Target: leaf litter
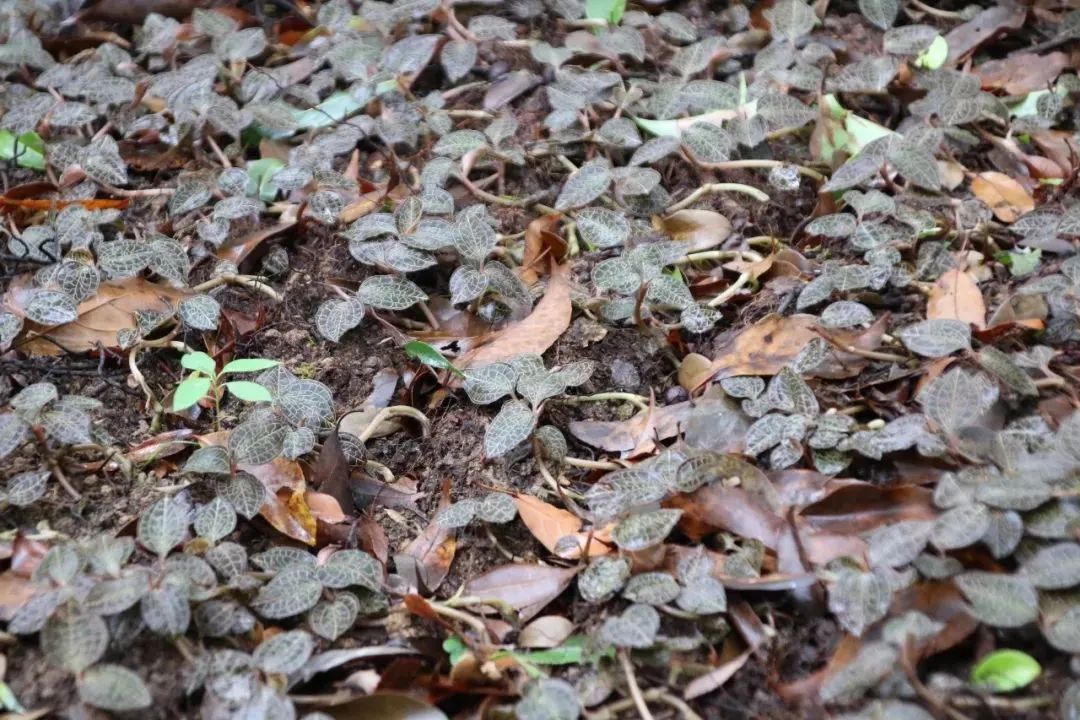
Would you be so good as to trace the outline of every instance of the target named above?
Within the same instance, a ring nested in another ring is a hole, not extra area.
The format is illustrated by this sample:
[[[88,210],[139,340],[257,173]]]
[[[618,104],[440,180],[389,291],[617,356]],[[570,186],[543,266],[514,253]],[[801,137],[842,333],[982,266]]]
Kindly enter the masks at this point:
[[[714,716],[739,706],[752,716],[972,717],[986,705],[999,717],[1078,715],[1080,693],[1063,660],[1080,649],[1075,491],[1080,425],[1075,405],[1080,209],[1075,199],[1078,12],[1054,3],[947,5],[789,0],[722,7],[689,0],[640,7],[610,0],[543,0],[491,6],[414,1],[155,6],[96,1],[73,13],[52,3],[23,3],[0,22],[3,299],[0,303],[0,515],[0,615],[9,639],[0,661],[4,709],[23,714],[141,713],[149,717],[446,717],[461,711],[531,718]],[[887,113],[881,95],[905,100]]]

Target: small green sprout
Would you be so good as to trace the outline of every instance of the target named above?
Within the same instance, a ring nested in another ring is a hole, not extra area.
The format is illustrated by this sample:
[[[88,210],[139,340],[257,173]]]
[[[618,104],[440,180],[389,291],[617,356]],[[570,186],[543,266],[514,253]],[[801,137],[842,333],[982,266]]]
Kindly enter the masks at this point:
[[[414,340],[405,344],[404,349],[408,356],[431,368],[439,370],[447,370],[458,377],[464,378],[465,374],[455,366],[437,349],[431,345],[422,341]]]
[[[188,352],[181,360],[181,366],[192,372],[176,387],[173,396],[173,410],[177,412],[190,408],[203,399],[209,397],[215,404],[215,422],[222,391],[227,390],[236,397],[247,402],[270,402],[272,398],[268,390],[263,386],[251,381],[241,380],[223,381],[224,376],[232,374],[259,372],[277,366],[279,361],[255,358],[234,360],[228,363],[218,373],[214,359],[204,352]]]
[[[1010,649],[1003,649],[988,654],[975,665],[971,672],[971,681],[974,686],[987,689],[995,693],[1007,693],[1023,688],[1038,678],[1042,670],[1040,664],[1029,655],[1021,651]]]

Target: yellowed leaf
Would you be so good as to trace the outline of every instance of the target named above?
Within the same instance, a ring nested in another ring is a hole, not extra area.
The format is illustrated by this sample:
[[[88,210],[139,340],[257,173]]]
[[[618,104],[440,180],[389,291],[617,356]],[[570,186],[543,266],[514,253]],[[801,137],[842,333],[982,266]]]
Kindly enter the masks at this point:
[[[1012,223],[1022,215],[1034,209],[1035,205],[1034,199],[1018,181],[1004,173],[993,171],[986,171],[976,175],[971,184],[971,190],[976,197],[990,207],[996,217],[1003,222]]]
[[[963,270],[956,268],[946,272],[940,277],[931,290],[927,302],[927,319],[954,319],[969,323],[980,329],[985,328],[986,309],[982,294],[971,275]]]
[[[574,536],[578,541],[576,551],[560,555],[568,559],[576,559],[580,557],[583,550],[588,542],[588,557],[594,557],[609,554],[612,548],[603,541],[610,536],[610,529],[606,528],[595,531],[590,541],[589,532],[581,532],[582,520],[569,511],[554,506],[530,495],[521,494],[514,497],[520,517],[535,538],[553,554],[560,539],[569,536]]]

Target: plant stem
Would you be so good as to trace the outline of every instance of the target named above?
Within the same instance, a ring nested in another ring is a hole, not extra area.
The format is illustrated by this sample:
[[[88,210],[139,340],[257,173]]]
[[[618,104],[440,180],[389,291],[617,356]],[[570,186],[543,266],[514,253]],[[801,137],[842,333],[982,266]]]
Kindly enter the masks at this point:
[[[613,461],[601,461],[578,458],[567,456],[563,461],[567,466],[596,470],[618,470],[626,466]]]
[[[159,188],[129,189],[124,189],[103,183],[101,183],[102,188],[111,194],[121,197],[131,198],[146,197],[171,196],[176,192],[176,188]]]
[[[665,213],[673,213],[686,208],[707,195],[725,192],[737,192],[746,194],[761,202],[768,202],[770,199],[768,195],[759,189],[740,183],[710,183],[700,187],[682,200],[666,208]]]
[[[81,501],[83,496],[73,487],[63,471],[59,462],[54,458],[48,455],[48,463],[53,474],[61,486],[71,497],[74,501]]]
[[[743,271],[733,284],[727,288],[711,300],[709,301],[708,306],[716,308],[726,302],[740,292],[740,290],[751,280],[751,273]]]
[[[749,260],[752,262],[760,262],[763,258],[759,253],[749,250],[709,250],[689,254],[674,262],[675,265],[683,265],[695,262],[714,260]]]
[[[279,303],[284,301],[284,296],[265,283],[264,279],[260,277],[228,273],[224,273],[210,279],[205,282],[191,288],[194,293],[202,293],[214,288],[227,284],[238,285],[258,292]]]
[[[777,160],[755,159],[746,159],[711,163],[700,162],[696,164],[709,169],[719,170],[754,169],[770,169],[782,167],[794,167],[800,174],[822,183],[828,179],[817,171],[805,166]]]
[[[447,617],[458,620],[468,625],[472,628],[483,638],[488,638],[487,628],[480,619],[469,614],[434,601],[429,600],[428,604],[431,609],[438,614]]]
[[[463,173],[456,173],[454,176],[475,196],[479,199],[487,202],[508,207],[524,207],[529,202],[525,199],[519,198],[508,198],[495,195],[488,192],[480,188],[475,184]]]
[[[568,396],[557,398],[554,401],[560,404],[580,404],[592,402],[617,401],[622,401],[629,402],[643,410],[648,408],[648,398],[637,394],[624,392],[617,392],[613,391],[584,396]]]
[[[426,416],[418,410],[408,406],[398,405],[380,409],[357,438],[361,444],[366,443],[374,434],[380,424],[393,417],[409,417],[419,422],[422,426],[425,437],[430,429],[430,422]]]
[[[907,357],[894,354],[862,349],[852,345],[848,345],[843,348],[844,351],[853,354],[869,359],[890,362],[904,363],[908,361]]]
[[[929,15],[945,19],[955,20],[960,19],[964,19],[962,14],[957,12],[937,9],[924,3],[919,0],[909,0],[911,6],[916,9]]]

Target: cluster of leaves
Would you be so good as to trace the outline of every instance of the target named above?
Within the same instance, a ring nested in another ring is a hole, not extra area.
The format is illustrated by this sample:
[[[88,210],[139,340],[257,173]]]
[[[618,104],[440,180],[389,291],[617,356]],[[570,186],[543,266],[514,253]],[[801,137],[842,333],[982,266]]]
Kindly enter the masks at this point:
[[[31,439],[39,439],[48,457],[53,457],[69,446],[88,444],[110,445],[112,440],[101,426],[95,425],[93,415],[103,407],[100,401],[80,395],[60,395],[55,385],[46,381],[26,386],[9,400],[7,411],[0,412],[0,459],[6,458]],[[2,493],[2,500],[16,506],[26,506],[36,501],[46,492],[48,480],[53,475],[50,467],[14,474],[8,481],[6,491]]]
[[[470,400],[477,405],[489,405],[510,395],[512,399],[504,403],[486,430],[484,442],[485,456],[495,458],[504,455],[522,443],[532,435],[545,401],[562,394],[569,388],[584,384],[593,373],[595,365],[592,361],[577,361],[555,370],[547,370],[541,357],[534,355],[522,355],[504,363],[497,363],[466,369],[463,386]],[[535,433],[539,442],[552,448],[543,450],[544,456],[552,456],[565,455],[566,444],[558,430],[546,425]]]
[[[664,273],[664,268],[686,256],[686,247],[678,242],[659,242],[637,246],[617,257],[602,261],[594,267],[592,278],[597,289],[613,292],[617,297],[604,304],[600,312],[607,321],[616,322],[633,318],[639,322],[645,312],[677,311],[683,328],[693,333],[703,333],[710,329],[720,317],[718,311],[696,301],[679,272]]]
[[[75,674],[80,698],[89,705],[117,712],[149,707],[151,694],[138,674],[123,666],[100,661],[112,650],[128,646],[145,630],[166,638],[182,637],[193,625],[203,638],[246,638],[256,628],[256,615],[278,621],[303,615],[311,633],[331,641],[346,631],[360,615],[385,611],[380,564],[360,550],[341,550],[318,564],[312,554],[290,547],[278,547],[250,556],[243,546],[225,539],[236,528],[238,509],[221,496],[197,507],[183,494],[159,500],[140,517],[136,535],[138,547],[158,560],[152,564],[137,563],[136,539],[98,536],[84,543],[61,543],[50,548],[33,575],[39,591],[15,615],[7,629],[18,635],[40,634],[41,645],[49,664]],[[190,693],[207,684],[206,703],[228,695],[243,705],[289,704],[262,679],[293,673],[305,665],[316,647],[309,631],[298,629],[278,634],[258,644],[250,655],[237,649],[212,650],[200,658],[187,685]]]

